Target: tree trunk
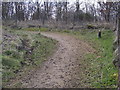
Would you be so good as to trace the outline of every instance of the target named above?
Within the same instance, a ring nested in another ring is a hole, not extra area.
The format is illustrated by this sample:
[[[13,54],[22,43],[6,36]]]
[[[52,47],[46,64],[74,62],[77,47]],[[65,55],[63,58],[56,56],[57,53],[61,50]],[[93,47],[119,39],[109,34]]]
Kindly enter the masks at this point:
[[[120,90],[120,4],[118,7],[118,25],[117,23],[118,27],[117,25],[117,31],[118,43],[118,90]]]

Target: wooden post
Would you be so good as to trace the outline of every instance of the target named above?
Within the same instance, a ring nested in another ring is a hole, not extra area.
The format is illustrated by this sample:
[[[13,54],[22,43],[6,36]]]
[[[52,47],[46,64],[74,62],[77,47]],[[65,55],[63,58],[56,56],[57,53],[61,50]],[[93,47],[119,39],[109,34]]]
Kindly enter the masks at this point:
[[[101,38],[101,30],[99,30],[98,34],[98,38]]]

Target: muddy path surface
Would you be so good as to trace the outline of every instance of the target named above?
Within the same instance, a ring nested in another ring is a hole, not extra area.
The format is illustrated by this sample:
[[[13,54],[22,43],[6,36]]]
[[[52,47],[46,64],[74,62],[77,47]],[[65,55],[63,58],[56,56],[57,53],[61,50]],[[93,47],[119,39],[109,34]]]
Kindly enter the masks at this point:
[[[82,41],[78,39],[73,36],[65,34],[59,33],[46,32],[42,32],[41,34],[50,38],[57,40],[59,43],[58,48],[55,53],[54,53],[52,57],[49,58],[49,60],[45,61],[40,69],[35,71],[32,75],[29,76],[28,75],[26,80],[23,80],[23,83],[24,87],[31,88],[74,88],[81,87],[83,86],[81,82],[83,78],[82,72],[80,68],[81,68],[81,59],[82,61],[85,54],[94,52],[94,49],[87,44]]]

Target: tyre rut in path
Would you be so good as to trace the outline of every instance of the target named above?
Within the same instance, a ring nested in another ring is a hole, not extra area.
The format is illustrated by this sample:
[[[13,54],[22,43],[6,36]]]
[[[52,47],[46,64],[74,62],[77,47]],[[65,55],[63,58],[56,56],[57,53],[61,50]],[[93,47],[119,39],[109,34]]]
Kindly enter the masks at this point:
[[[94,51],[90,46],[76,38],[66,34],[56,33],[46,32],[42,32],[41,34],[48,37],[56,40],[59,41],[59,46],[57,50],[49,60],[48,60],[44,63],[43,63],[42,67],[30,76],[29,77],[28,79],[23,81],[23,85],[26,87],[31,88],[67,88],[80,87],[81,85],[80,80],[81,82],[82,77],[80,77],[80,73],[82,73],[82,71],[80,71],[80,66],[81,66],[80,62],[85,54],[90,53]]]

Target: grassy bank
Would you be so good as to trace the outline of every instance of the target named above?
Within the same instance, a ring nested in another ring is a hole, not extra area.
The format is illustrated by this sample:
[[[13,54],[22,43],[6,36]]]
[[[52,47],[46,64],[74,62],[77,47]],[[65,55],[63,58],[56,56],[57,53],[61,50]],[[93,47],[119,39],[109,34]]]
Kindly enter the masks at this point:
[[[12,38],[10,42],[9,41],[9,45],[7,45],[3,51],[2,61],[3,67],[3,87],[6,87],[9,81],[16,79],[18,76],[19,78],[27,74],[28,71],[38,67],[43,63],[43,61],[47,60],[48,57],[52,55],[57,46],[57,41],[53,40],[43,36],[39,33],[40,34],[36,33],[32,32],[33,33],[26,31],[20,31],[10,30],[9,33],[16,37],[12,40]],[[15,47],[21,46],[21,48],[19,47],[19,49]],[[20,83],[16,81],[16,85],[18,83]],[[31,50],[33,52],[28,52]],[[22,43],[23,41],[24,43],[24,44]],[[8,48],[7,46],[8,46],[10,47]],[[12,35],[11,37],[13,38]],[[13,85],[12,87],[14,87]]]
[[[84,73],[84,74],[87,79],[86,79],[89,84],[91,87],[100,88],[115,88],[117,83],[117,76],[118,78],[117,70],[113,64],[112,62],[114,57],[113,54],[113,47],[114,33],[112,31],[108,30],[106,30],[102,31],[102,38],[97,38],[97,31],[95,30],[89,30],[73,31],[64,30],[59,32],[67,33],[73,35],[78,38],[83,40],[90,45],[96,50],[95,52],[91,54],[87,54],[84,58],[83,62],[84,66],[88,66],[86,68],[86,73]]]

